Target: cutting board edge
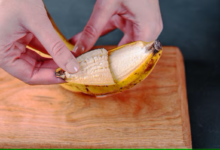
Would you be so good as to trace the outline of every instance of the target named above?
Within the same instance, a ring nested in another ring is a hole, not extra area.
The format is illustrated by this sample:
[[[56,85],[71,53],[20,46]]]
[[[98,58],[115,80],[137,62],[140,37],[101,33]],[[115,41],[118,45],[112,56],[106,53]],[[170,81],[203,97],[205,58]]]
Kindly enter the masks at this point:
[[[178,91],[180,95],[181,103],[181,113],[182,117],[180,117],[184,120],[182,120],[183,134],[183,141],[184,141],[187,148],[192,148],[191,131],[189,116],[188,103],[186,87],[186,81],[185,74],[181,74],[180,73],[184,72],[185,73],[185,69],[183,56],[180,49],[178,47],[174,46],[168,46],[177,49],[176,54],[178,57],[175,58],[181,58],[176,60],[177,64],[176,65],[180,67],[177,67],[178,71],[177,76],[179,73],[181,75],[177,77],[179,81],[178,80],[180,86]]]

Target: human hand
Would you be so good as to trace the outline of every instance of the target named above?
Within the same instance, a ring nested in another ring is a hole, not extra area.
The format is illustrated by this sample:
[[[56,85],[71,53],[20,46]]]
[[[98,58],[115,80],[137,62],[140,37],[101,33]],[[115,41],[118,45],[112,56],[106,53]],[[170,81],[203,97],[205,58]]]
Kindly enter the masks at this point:
[[[91,49],[99,37],[100,35],[104,35],[113,30],[118,28],[124,32],[124,35],[118,45],[122,45],[131,42],[140,40],[148,42],[154,40],[158,37],[162,30],[163,26],[158,0],[97,0],[94,7],[93,11],[89,20],[83,31],[77,34],[69,40],[75,45],[74,52],[77,56]]]
[[[48,17],[42,0],[0,0],[0,67],[15,77],[29,84],[48,84],[61,83],[65,81],[55,77],[55,69],[59,66],[65,70],[72,73],[76,72],[79,68],[79,65],[75,58],[60,38],[54,29]],[[33,51],[26,48],[26,45],[32,45],[47,52],[51,55],[53,59],[44,58],[39,55]]]

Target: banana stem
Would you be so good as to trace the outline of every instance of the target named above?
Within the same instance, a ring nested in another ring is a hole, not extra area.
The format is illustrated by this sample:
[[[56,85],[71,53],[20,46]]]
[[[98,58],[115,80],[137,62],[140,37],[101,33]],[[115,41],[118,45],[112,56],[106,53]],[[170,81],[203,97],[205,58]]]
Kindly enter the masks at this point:
[[[149,51],[153,51],[154,55],[159,52],[162,48],[162,46],[160,42],[158,41],[160,40],[155,40],[152,44],[151,46],[146,45],[146,49]]]

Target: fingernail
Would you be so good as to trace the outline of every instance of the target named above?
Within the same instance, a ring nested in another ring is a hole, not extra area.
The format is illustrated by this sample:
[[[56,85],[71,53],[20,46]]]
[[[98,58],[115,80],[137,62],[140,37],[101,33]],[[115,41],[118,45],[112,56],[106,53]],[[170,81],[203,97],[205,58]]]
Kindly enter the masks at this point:
[[[73,50],[74,53],[78,53],[82,54],[85,50],[85,48],[81,42],[77,42]]]
[[[73,49],[73,52],[76,53],[76,50],[77,52],[78,47],[76,44]]]
[[[75,58],[74,58],[70,60],[66,65],[67,72],[71,73],[75,73],[79,71],[80,67],[79,68],[79,64]]]

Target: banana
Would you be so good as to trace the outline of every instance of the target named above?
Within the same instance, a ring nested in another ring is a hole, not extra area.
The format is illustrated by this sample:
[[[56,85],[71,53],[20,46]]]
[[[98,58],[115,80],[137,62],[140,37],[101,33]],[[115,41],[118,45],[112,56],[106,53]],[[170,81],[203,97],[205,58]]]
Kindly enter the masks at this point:
[[[80,64],[81,70],[74,74],[70,74],[59,67],[56,71],[56,76],[63,79],[68,82],[60,85],[68,90],[75,92],[80,92],[91,95],[99,96],[121,92],[130,88],[134,86],[146,78],[150,73],[153,69],[157,62],[161,56],[162,52],[162,48],[160,42],[156,40],[157,41],[149,42],[138,41],[124,45],[108,51],[104,49],[98,49],[90,51],[81,55],[77,59]]]
[[[61,78],[67,82],[60,85],[64,88],[70,91],[84,93],[89,95],[93,95],[97,97],[101,97],[110,94],[118,93],[131,88],[146,78],[151,72],[155,66],[162,54],[162,48],[161,44],[158,40],[154,40],[156,41],[148,42],[138,41],[131,43],[123,45],[114,49],[108,51],[104,48],[92,50],[85,53],[78,57],[77,59],[80,65],[80,71],[74,74],[71,74],[65,71],[60,68],[56,69],[55,74],[58,78]],[[50,15],[48,14],[52,24],[60,37],[64,42],[69,49],[73,50],[74,45],[68,42],[68,41],[62,34],[57,27]],[[49,54],[45,54],[34,48],[27,46],[30,49],[34,50],[39,54],[44,57],[51,57]]]

